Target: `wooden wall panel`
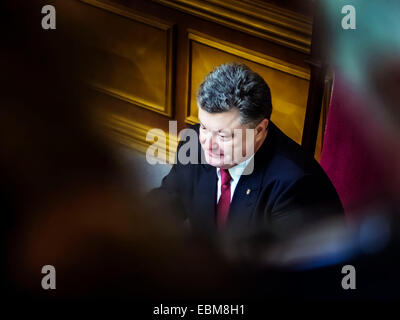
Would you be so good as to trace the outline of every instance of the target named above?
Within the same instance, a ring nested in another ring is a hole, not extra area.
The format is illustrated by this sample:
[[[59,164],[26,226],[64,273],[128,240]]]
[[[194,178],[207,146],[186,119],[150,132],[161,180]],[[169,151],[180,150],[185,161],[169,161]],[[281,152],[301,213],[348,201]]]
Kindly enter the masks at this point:
[[[322,103],[318,131],[314,156],[318,163],[321,159],[322,150],[327,118],[332,96],[333,85],[334,79],[334,73],[332,68],[328,68],[328,71],[325,77],[324,84],[323,100]]]
[[[101,92],[128,103],[135,107],[142,108],[171,117],[173,104],[172,86],[173,78],[173,24],[133,11],[127,7],[94,0],[73,1],[74,20],[81,30],[77,35],[90,60],[92,66],[88,81],[95,88]]]
[[[189,1],[185,0],[152,0],[176,9],[228,27],[232,29],[238,30],[306,53],[310,53],[312,24],[311,20],[307,17],[289,10],[286,10],[282,8],[264,1],[254,0],[193,0]]]

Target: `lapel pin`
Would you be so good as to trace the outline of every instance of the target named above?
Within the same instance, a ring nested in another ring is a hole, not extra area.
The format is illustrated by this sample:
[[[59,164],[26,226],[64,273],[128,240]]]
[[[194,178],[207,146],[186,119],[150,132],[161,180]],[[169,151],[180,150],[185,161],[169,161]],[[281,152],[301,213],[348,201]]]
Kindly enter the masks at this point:
[[[246,195],[249,195],[251,191],[252,190],[248,189],[247,188]]]

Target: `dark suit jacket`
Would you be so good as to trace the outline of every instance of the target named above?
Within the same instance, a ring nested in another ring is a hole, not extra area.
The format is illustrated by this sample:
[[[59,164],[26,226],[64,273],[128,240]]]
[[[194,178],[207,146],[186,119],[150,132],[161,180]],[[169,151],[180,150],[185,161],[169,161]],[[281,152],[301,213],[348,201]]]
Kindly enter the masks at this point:
[[[226,230],[238,235],[246,234],[263,229],[271,229],[276,233],[284,235],[332,214],[343,214],[343,209],[335,189],[326,174],[317,162],[302,151],[301,147],[270,122],[267,136],[263,144],[254,156],[254,169],[251,175],[242,175],[235,190],[232,200]],[[186,164],[176,163],[172,168],[169,174],[163,179],[160,187],[151,191],[149,199],[154,204],[158,205],[157,209],[162,211],[171,210],[183,218],[188,218],[192,229],[197,232],[208,236],[217,234],[216,211],[217,179],[216,168],[207,164],[200,164],[200,155],[198,164]],[[178,146],[178,152],[185,142],[181,141]],[[198,132],[199,124],[192,127]],[[202,148],[198,142],[198,150],[202,152]]]

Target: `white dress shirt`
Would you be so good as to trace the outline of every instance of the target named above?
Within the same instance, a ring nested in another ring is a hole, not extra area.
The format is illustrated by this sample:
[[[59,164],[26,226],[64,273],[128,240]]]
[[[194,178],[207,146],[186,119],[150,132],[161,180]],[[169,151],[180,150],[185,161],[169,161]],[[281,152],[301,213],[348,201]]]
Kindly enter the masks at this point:
[[[231,200],[232,202],[233,195],[240,178],[242,175],[245,169],[254,156],[254,153],[251,157],[235,166],[229,169],[228,170],[231,176],[230,186],[231,192]],[[221,181],[220,168],[217,168],[217,175],[218,179],[217,190],[217,204],[221,195]]]

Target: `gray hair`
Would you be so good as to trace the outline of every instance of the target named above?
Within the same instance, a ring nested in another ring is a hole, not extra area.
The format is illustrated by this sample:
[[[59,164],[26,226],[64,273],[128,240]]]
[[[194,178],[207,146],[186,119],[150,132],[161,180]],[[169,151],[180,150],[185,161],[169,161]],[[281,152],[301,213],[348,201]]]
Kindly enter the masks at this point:
[[[243,64],[235,63],[227,63],[217,67],[206,76],[199,88],[197,94],[197,102],[199,107],[210,113],[217,113],[226,112],[234,108],[238,108],[241,118],[242,124],[254,123],[265,118],[270,119],[272,108],[270,89],[262,77]]]

